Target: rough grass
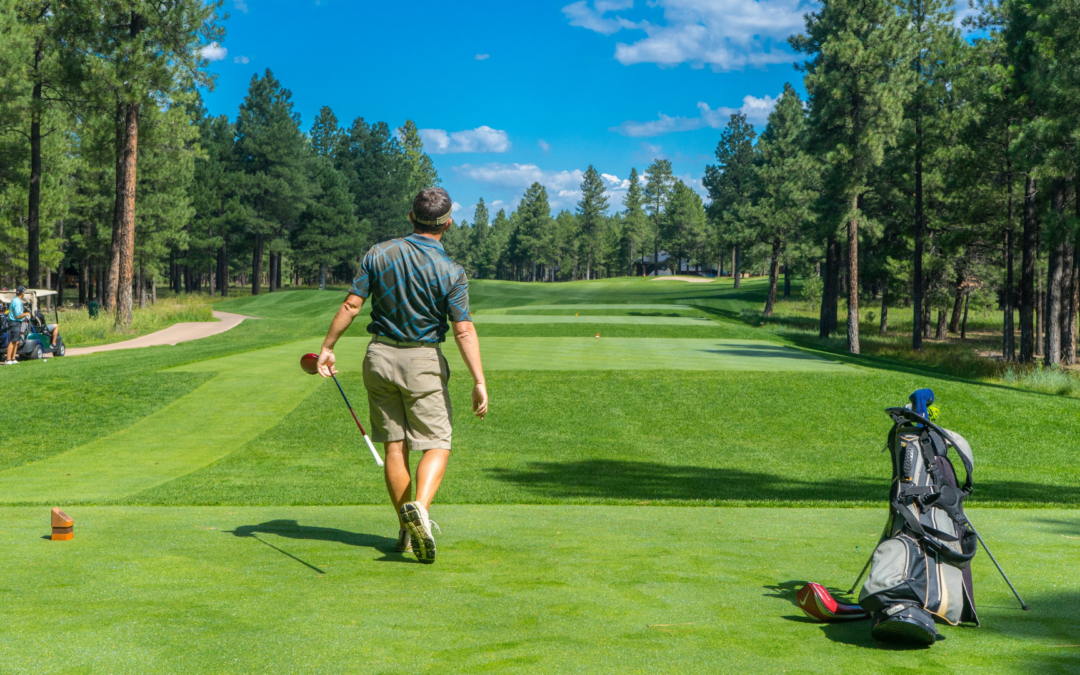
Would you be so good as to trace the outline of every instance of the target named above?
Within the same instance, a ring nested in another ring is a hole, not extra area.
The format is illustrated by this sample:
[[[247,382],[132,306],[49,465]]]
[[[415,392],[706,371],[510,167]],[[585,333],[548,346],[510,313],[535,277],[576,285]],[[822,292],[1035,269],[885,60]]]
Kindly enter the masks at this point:
[[[136,306],[132,312],[132,324],[124,329],[117,328],[114,317],[102,311],[97,317],[91,319],[86,307],[59,311],[60,334],[68,347],[84,347],[123,341],[158,331],[180,322],[201,322],[214,321],[210,301],[206,296],[192,294],[158,299],[157,303],[141,309]],[[46,316],[49,321],[53,321],[53,316]]]

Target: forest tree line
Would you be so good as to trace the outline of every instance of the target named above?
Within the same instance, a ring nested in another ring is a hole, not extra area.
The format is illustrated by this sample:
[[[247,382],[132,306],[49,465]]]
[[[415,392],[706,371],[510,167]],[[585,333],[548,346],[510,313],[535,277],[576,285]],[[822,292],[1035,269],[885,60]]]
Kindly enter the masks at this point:
[[[880,302],[880,331],[888,330],[889,306],[912,308],[912,347],[920,349],[924,338],[959,332],[969,302],[1003,310],[1002,353],[1028,363],[1041,353],[1048,364],[1075,362],[1080,284],[1077,102],[1080,92],[1080,18],[1060,1],[982,3],[965,22],[973,32],[965,36],[946,0],[830,0],[806,17],[806,30],[791,38],[807,97],[787,84],[760,135],[743,115],[732,115],[703,178],[707,203],[660,158],[629,177],[616,204],[594,166],[584,172],[576,207],[553,213],[545,186],[533,183],[512,210],[491,214],[481,199],[471,219],[446,232],[444,246],[473,278],[547,282],[655,273],[660,266],[734,274],[760,269],[770,277],[765,314],[773,312],[781,267],[820,295],[819,334],[845,333],[850,351],[859,352],[859,305]],[[255,76],[235,117],[208,115],[198,94],[213,84],[204,50],[224,39],[219,2],[131,0],[0,0],[0,281],[60,286],[75,277],[80,304],[97,298],[122,321],[158,287],[227,294],[230,283],[249,285],[255,294],[284,285],[348,280],[370,244],[408,232],[408,203],[418,189],[441,183],[412,121],[399,128],[358,118],[346,126],[325,106],[305,132],[287,89],[269,71]],[[847,321],[840,322],[841,297],[846,299]]]

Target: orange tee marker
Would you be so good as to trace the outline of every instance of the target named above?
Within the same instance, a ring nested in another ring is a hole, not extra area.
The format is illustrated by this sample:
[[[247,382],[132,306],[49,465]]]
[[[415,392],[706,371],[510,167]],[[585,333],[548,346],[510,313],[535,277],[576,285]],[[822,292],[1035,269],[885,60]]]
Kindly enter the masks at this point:
[[[73,519],[58,507],[54,507],[51,512],[51,518],[52,532],[51,539],[55,541],[62,540],[69,540],[73,539]]]

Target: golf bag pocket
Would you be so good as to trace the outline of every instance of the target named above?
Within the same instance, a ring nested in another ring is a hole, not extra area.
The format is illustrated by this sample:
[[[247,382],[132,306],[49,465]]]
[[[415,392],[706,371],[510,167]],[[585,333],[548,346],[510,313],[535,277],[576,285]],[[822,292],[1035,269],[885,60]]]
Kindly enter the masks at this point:
[[[872,558],[870,573],[860,595],[860,606],[871,612],[875,620],[885,618],[885,611],[897,604],[917,606],[933,616],[934,620],[954,625],[963,621],[966,600],[964,591],[962,570],[942,561],[906,534],[899,534],[880,543]]]

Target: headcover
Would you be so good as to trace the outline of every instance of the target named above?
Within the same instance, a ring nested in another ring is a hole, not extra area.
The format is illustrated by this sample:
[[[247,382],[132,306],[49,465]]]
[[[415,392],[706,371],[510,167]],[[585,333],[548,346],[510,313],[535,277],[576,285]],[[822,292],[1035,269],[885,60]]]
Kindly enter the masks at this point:
[[[450,218],[452,214],[452,205],[451,209],[447,212],[434,220],[422,220],[413,212],[414,222],[430,226],[445,224]]]
[[[917,390],[909,396],[913,411],[921,417],[928,417],[928,406],[933,403],[935,399],[933,391],[927,388]]]

